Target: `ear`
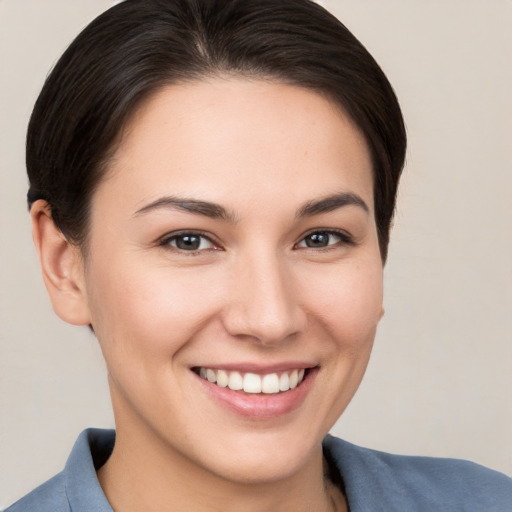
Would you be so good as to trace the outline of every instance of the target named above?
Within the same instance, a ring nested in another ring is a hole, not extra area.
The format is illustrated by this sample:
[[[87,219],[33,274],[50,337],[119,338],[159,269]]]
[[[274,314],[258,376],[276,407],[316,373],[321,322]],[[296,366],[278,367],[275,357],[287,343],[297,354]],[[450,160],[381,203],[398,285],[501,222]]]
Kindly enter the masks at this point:
[[[85,284],[84,262],[79,248],[68,241],[53,221],[50,207],[46,201],[38,200],[31,206],[32,230],[33,238],[39,258],[44,281],[52,303],[53,309],[60,318],[73,325],[87,325],[91,323]]]

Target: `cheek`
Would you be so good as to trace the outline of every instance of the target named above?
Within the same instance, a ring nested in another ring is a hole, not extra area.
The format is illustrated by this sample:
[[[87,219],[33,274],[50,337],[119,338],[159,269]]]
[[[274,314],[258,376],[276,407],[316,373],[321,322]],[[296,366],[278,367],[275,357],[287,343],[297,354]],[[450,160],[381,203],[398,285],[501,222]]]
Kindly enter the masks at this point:
[[[110,351],[125,358],[135,355],[139,358],[150,359],[175,354],[199,330],[207,318],[214,314],[216,299],[211,293],[204,293],[205,282],[198,273],[186,272],[176,272],[171,268],[153,267],[132,262],[119,260],[115,262],[111,260],[107,264],[95,261],[90,273],[91,278],[88,282],[88,293],[93,326],[100,342],[108,364]]]
[[[312,316],[320,320],[326,329],[331,332],[333,339],[347,347],[356,350],[364,344],[373,343],[373,339],[377,325],[382,315],[383,288],[382,281],[382,267],[379,260],[372,260],[355,263],[349,263],[319,272],[302,282],[303,288],[309,291],[303,295],[307,297],[308,309],[312,310]]]
[[[315,281],[310,274],[310,283],[308,297],[309,316],[315,322],[312,327],[313,339],[322,340],[320,347],[325,362],[321,394],[317,402],[319,406],[317,412],[327,430],[336,422],[354,396],[365,372],[369,360],[378,323],[381,317],[382,305],[382,266],[378,258],[347,262],[329,268],[317,269],[315,273]]]

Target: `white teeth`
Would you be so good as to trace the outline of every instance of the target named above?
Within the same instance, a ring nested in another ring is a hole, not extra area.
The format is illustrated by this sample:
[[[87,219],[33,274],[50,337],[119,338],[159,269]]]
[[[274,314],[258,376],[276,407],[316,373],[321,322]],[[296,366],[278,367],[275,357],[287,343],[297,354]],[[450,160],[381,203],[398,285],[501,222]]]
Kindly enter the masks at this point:
[[[290,389],[294,389],[298,384],[298,371],[294,369],[290,376],[290,382],[289,380]]]
[[[229,382],[229,377],[227,373],[223,370],[219,370],[217,373],[217,384],[221,387],[227,387]]]
[[[287,373],[283,373],[280,378],[279,381],[279,390],[282,391],[287,391],[290,389],[289,382],[289,376]]]
[[[234,391],[241,390],[243,387],[243,379],[240,373],[236,372],[231,372],[229,376],[229,380],[228,385],[229,389],[234,390]]]
[[[247,373],[243,374],[236,371],[229,372],[225,370],[217,370],[201,367],[199,370],[200,377],[221,387],[227,387],[234,391],[238,391],[242,390],[246,393],[257,394],[261,393],[268,394],[273,394],[290,390],[295,388],[301,383],[305,376],[305,369],[295,369],[288,372],[284,372],[279,375],[276,373],[271,373],[263,375],[252,373]]]
[[[270,394],[279,392],[279,379],[278,374],[274,373],[272,374],[268,374],[263,377],[261,387],[263,393]]]
[[[243,388],[244,392],[249,393],[261,393],[261,378],[258,374],[248,373],[244,375],[243,384]]]

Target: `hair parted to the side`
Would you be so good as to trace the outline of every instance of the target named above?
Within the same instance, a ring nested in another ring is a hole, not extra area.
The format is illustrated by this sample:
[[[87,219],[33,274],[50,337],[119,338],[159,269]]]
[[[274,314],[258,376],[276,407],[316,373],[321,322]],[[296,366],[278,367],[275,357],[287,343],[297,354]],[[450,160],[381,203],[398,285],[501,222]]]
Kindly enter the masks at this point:
[[[29,206],[38,199],[45,199],[50,206],[54,221],[71,242],[86,246],[90,199],[106,170],[117,140],[131,115],[144,99],[166,85],[225,74],[270,79],[315,90],[331,99],[349,115],[365,136],[373,158],[375,211],[381,254],[385,262],[399,178],[404,164],[406,141],[405,127],[398,102],[391,86],[375,60],[361,44],[334,16],[311,0],[126,0],[110,9],[91,22],[74,40],[49,75],[37,101],[28,127],[26,160],[30,184],[28,195]]]

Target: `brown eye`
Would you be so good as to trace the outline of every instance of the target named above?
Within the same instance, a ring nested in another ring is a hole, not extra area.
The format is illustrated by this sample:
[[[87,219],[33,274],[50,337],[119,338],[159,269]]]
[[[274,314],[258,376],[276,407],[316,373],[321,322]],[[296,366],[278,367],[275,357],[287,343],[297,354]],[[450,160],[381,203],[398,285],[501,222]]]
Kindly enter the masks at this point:
[[[351,238],[345,234],[333,231],[317,231],[309,234],[302,239],[296,246],[300,248],[325,248],[331,246],[345,244],[352,244]]]
[[[332,235],[328,233],[314,233],[307,236],[304,240],[306,246],[311,248],[324,247],[330,245]]]
[[[175,234],[162,241],[161,246],[170,246],[176,249],[189,252],[206,250],[215,248],[215,246],[211,240],[207,237],[198,233],[193,233],[188,232],[184,233]]]

